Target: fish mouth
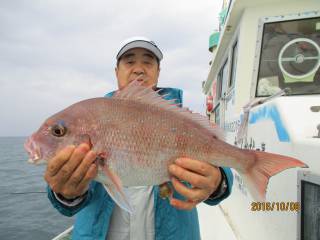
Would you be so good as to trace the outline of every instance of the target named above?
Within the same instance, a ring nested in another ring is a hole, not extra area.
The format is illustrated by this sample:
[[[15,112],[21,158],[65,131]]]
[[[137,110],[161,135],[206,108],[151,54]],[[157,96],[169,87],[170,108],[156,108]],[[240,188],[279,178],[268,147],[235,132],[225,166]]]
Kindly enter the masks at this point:
[[[31,137],[27,139],[24,145],[25,150],[28,152],[29,157],[28,162],[32,164],[38,164],[42,162],[42,156],[40,147],[35,143],[32,137]]]

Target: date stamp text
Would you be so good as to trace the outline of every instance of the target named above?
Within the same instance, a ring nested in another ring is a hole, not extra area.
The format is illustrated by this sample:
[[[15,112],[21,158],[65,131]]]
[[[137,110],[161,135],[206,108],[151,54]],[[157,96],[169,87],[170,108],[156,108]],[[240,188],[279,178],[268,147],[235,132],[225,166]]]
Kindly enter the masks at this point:
[[[298,202],[252,202],[251,205],[251,211],[285,211],[298,212],[300,209],[300,203]]]

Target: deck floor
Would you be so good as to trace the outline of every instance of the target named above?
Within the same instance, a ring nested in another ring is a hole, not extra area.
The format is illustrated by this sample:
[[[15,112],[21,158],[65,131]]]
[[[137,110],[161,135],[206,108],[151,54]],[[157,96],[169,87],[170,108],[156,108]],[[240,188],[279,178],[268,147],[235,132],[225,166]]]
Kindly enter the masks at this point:
[[[211,206],[204,204],[199,204],[198,208],[200,227],[201,234],[202,240],[239,240],[235,236],[233,232],[219,207],[220,206]],[[70,240],[71,236],[67,234],[68,235],[61,236],[54,239],[56,240]]]
[[[202,240],[238,240],[235,236],[231,228],[225,218],[222,212],[218,206],[210,206],[202,203],[197,207],[199,215],[200,228]],[[218,231],[215,230],[218,229]]]

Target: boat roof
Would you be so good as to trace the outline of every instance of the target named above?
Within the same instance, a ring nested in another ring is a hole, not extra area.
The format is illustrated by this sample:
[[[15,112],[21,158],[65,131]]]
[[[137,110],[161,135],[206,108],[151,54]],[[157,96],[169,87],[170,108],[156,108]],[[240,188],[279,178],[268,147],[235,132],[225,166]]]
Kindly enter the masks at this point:
[[[269,5],[273,3],[279,3],[279,0],[259,0],[261,1],[253,0],[230,0],[228,8],[227,15],[223,24],[221,31],[219,43],[216,50],[214,59],[213,59],[209,73],[206,81],[203,88],[203,91],[206,95],[209,91],[213,80],[220,68],[221,60],[223,57],[235,32],[240,21],[241,17],[243,13],[246,8],[259,7],[263,8],[264,5]],[[290,5],[294,2],[299,2],[302,0],[282,0],[281,3],[288,2]]]

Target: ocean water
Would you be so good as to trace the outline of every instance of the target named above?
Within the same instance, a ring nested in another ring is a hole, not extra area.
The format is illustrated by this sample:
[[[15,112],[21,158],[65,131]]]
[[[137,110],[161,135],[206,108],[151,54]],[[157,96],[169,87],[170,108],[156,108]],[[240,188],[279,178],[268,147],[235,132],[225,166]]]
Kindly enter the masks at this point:
[[[27,163],[28,158],[23,146],[26,137],[0,137],[0,239],[3,240],[33,240],[35,239],[40,240],[51,239],[73,224],[73,218],[66,217],[60,214],[52,206],[47,197],[46,190],[46,183],[43,178],[45,166],[37,166]]]

